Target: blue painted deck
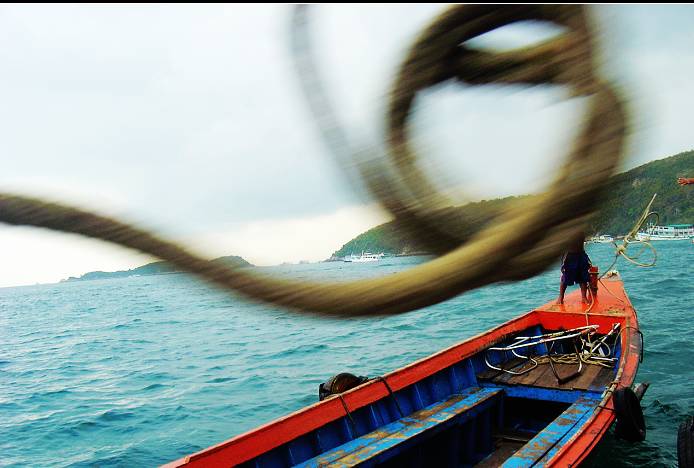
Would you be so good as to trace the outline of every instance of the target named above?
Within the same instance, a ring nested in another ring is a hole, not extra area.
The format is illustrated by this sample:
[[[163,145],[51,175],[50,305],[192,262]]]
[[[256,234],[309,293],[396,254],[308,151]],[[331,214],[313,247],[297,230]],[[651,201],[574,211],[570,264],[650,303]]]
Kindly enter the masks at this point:
[[[418,411],[339,447],[325,454],[307,461],[298,466],[309,467],[338,466],[342,467],[361,466],[373,466],[388,460],[401,451],[420,442],[423,437],[430,437],[454,424],[461,424],[490,409],[495,398],[500,399],[501,389],[473,387],[461,393],[452,396],[446,400]]]
[[[583,423],[593,412],[600,402],[599,398],[585,396],[580,398],[543,430],[539,433],[502,465],[505,468],[525,468],[543,465],[543,460],[548,460],[562,447],[562,441],[567,440],[576,433]]]

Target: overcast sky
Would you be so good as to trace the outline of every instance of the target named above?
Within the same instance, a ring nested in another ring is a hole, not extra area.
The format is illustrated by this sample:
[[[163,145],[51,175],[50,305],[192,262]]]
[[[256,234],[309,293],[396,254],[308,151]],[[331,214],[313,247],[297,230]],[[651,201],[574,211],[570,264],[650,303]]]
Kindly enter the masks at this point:
[[[290,6],[0,6],[0,182],[2,189],[51,197],[132,220],[187,243],[209,256],[238,254],[259,265],[326,258],[354,236],[387,219],[363,194],[355,194],[320,141],[299,90],[292,66],[288,37]],[[446,189],[459,189],[475,199],[539,191],[564,156],[582,109],[581,101],[565,101],[562,89],[475,88],[447,85],[418,99],[414,123],[416,143],[426,157],[426,167]],[[630,99],[634,125],[626,168],[693,148],[689,111],[694,105],[693,6],[610,6],[594,12],[603,29],[605,73],[619,82]],[[332,6],[314,7],[312,25],[322,71],[347,129],[361,142],[376,143],[382,127],[384,95],[412,37],[443,7],[437,6]],[[152,259],[94,241],[34,229],[0,226],[0,286],[51,282],[93,270],[114,270],[136,267]],[[548,37],[555,28],[521,24],[490,35],[478,45],[509,47]]]

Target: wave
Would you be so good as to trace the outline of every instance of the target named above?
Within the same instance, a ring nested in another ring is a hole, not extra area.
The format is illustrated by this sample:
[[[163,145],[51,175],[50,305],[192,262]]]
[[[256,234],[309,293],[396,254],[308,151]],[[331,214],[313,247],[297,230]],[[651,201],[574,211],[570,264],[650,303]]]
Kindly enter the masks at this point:
[[[125,420],[130,419],[136,416],[136,413],[130,411],[118,409],[110,409],[100,414],[97,418],[98,421],[112,422]]]
[[[217,378],[216,378],[206,381],[206,383],[222,383],[232,381],[236,379],[233,377],[219,377]]]

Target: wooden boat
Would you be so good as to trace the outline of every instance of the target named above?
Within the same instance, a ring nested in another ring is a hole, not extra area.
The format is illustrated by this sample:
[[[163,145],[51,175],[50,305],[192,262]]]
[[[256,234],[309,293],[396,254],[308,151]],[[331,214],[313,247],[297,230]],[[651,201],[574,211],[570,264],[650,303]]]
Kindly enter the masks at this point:
[[[486,332],[381,377],[370,379],[360,385],[217,445],[170,463],[168,467],[192,467],[377,466],[574,466],[586,458],[618,416],[617,429],[628,437],[641,440],[645,433],[639,401],[631,389],[642,354],[643,345],[636,314],[617,275],[603,280],[593,305],[582,304],[578,292],[567,295],[564,305],[549,303]],[[603,352],[603,364],[582,363],[579,373],[577,363],[559,363],[560,356],[584,355],[586,341],[592,346],[601,341],[612,349]],[[515,346],[522,343],[531,344],[524,348]],[[554,358],[540,358],[550,352]]]

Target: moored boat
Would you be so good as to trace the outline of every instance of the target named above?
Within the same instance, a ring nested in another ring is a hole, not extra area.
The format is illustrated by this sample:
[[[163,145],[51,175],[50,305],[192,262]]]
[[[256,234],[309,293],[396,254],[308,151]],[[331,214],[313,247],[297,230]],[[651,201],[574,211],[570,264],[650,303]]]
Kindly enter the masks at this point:
[[[239,466],[250,467],[319,466],[573,466],[585,459],[618,417],[617,432],[624,437],[639,441],[646,435],[637,395],[631,390],[641,357],[643,344],[636,313],[625,292],[622,281],[616,275],[600,281],[601,289],[591,305],[582,303],[578,291],[566,296],[563,306],[550,302],[488,331],[383,376],[370,379],[354,378],[355,388],[327,388],[325,383],[320,388],[333,394],[322,401],[222,443],[173,462],[166,466]]]
[[[590,243],[610,243],[614,242],[614,238],[612,236],[608,235],[598,235],[592,237],[585,242]]]
[[[694,224],[675,224],[673,225],[660,226],[656,225],[650,225],[642,232],[637,232],[637,239],[643,241],[685,240],[694,239]]]
[[[344,262],[362,263],[379,261],[385,255],[382,253],[374,254],[367,252],[363,252],[358,256],[353,254],[349,256],[344,258]]]

